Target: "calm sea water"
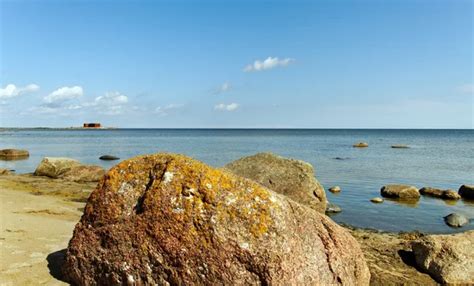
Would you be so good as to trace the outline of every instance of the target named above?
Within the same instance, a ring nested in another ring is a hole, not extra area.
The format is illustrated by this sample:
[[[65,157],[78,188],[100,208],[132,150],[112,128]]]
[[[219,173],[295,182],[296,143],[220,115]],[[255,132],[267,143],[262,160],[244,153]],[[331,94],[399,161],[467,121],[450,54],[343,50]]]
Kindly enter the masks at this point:
[[[453,212],[463,213],[470,218],[474,219],[474,202],[461,200],[453,204],[437,199],[422,197],[416,205],[408,205],[386,200],[383,204],[371,204],[368,199],[380,195],[381,186],[391,183],[403,183],[419,187],[428,186],[458,190],[461,184],[474,184],[474,130],[222,130],[119,129],[115,130],[5,130],[0,132],[0,148],[22,148],[30,150],[30,159],[18,161],[0,161],[0,168],[14,169],[19,173],[33,172],[43,156],[72,157],[85,163],[100,165],[106,168],[113,166],[115,162],[105,162],[97,159],[104,154],[116,155],[124,159],[137,155],[166,151],[186,154],[217,167],[244,156],[264,151],[269,151],[285,156],[309,161],[315,168],[316,176],[326,189],[337,184],[343,189],[339,195],[327,193],[329,201],[342,207],[343,213],[332,216],[335,221],[357,226],[392,231],[406,231],[415,230],[434,233],[447,233],[461,231],[445,226],[443,216]],[[362,149],[352,148],[352,144],[359,141],[367,141],[371,147]],[[392,144],[408,144],[411,149],[391,149]],[[473,221],[461,230],[474,229]],[[348,158],[336,161],[335,157]]]

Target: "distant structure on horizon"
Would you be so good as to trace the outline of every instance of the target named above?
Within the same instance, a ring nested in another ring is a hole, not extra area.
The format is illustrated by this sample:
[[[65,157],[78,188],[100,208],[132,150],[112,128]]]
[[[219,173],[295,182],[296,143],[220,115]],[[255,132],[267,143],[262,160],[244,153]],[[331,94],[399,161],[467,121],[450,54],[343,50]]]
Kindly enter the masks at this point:
[[[101,128],[101,124],[99,123],[84,123],[83,126],[83,128]]]

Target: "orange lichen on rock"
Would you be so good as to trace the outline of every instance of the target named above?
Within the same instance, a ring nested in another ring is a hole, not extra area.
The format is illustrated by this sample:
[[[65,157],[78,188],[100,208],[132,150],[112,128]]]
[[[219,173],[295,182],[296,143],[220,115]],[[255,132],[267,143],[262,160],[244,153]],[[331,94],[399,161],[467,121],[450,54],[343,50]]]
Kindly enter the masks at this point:
[[[272,283],[281,284],[306,282],[320,284],[349,283],[361,285],[368,283],[369,273],[358,244],[348,233],[327,218],[313,210],[281,196],[250,180],[242,178],[222,170],[218,170],[183,155],[167,154],[156,154],[137,157],[120,163],[108,172],[91,195],[69,245],[64,270],[65,277],[74,284],[83,285],[95,284],[120,285],[133,281],[139,284],[262,284]]]

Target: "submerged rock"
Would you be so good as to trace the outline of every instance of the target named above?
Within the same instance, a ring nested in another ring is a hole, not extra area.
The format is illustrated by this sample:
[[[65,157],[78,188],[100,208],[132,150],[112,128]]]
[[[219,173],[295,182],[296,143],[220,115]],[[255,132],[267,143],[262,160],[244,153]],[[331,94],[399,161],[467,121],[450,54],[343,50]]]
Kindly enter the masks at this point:
[[[462,185],[459,190],[458,192],[461,197],[466,199],[470,199],[474,200],[474,186],[470,185]]]
[[[369,146],[368,143],[364,142],[359,142],[355,144],[354,143],[353,147],[358,148],[365,148]]]
[[[50,157],[45,157],[40,163],[35,170],[34,175],[39,176],[45,176],[56,179],[60,178],[61,179],[78,182],[92,182],[99,181],[101,177],[105,174],[105,170],[99,166],[87,165],[83,165],[78,161],[70,158]]]
[[[102,156],[98,158],[101,160],[109,160],[107,161],[114,160],[118,160],[121,158],[111,155],[102,155]]]
[[[451,235],[430,235],[425,237],[420,240],[411,243],[417,265],[429,274],[440,283],[445,284],[470,285],[474,285],[474,231],[468,231],[468,232]]]
[[[410,148],[409,146],[405,145],[401,145],[397,144],[399,145],[392,145],[391,148],[398,149],[406,149]]]
[[[461,196],[453,190],[444,190],[428,187],[424,187],[419,190],[419,191],[421,195],[425,195],[439,198],[449,200],[457,200],[461,198]]]
[[[328,190],[333,193],[339,193],[341,190],[342,189],[338,186],[334,186],[328,189]]]
[[[29,153],[27,150],[17,149],[3,149],[1,150],[0,151],[0,160],[15,160],[24,159],[29,157]]]
[[[381,194],[383,197],[394,198],[404,199],[411,200],[418,200],[420,196],[420,194],[417,188],[413,186],[405,185],[386,185],[381,188]]]
[[[374,203],[383,203],[384,200],[382,198],[378,197],[375,197],[370,200],[370,201]]]
[[[461,227],[469,223],[469,221],[464,215],[456,213],[452,213],[447,216],[444,217],[444,220],[446,224],[452,227]]]
[[[342,212],[342,210],[338,205],[330,203],[327,203],[326,212],[327,213],[338,213]]]
[[[326,209],[326,195],[323,186],[319,183],[315,177],[312,165],[304,161],[286,158],[270,153],[259,153],[254,155],[242,158],[227,164],[224,168],[240,176],[253,180],[262,185],[276,192],[284,195],[298,202],[307,205],[323,214]]]
[[[148,285],[270,285],[310,284],[317,285],[368,285],[370,277],[369,271],[359,245],[350,234],[327,217],[305,206],[272,191],[254,182],[221,170],[214,169],[204,164],[184,156],[169,154],[158,154],[138,157],[120,163],[109,171],[90,197],[68,247],[63,270],[66,279],[74,285],[121,285],[125,284]]]

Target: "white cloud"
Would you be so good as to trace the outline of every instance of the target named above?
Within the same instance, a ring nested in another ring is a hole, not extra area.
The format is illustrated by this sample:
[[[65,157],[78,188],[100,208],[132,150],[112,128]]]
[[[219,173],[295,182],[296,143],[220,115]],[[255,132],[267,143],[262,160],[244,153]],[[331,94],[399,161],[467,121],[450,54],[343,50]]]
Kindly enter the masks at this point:
[[[277,58],[279,57],[269,57],[263,61],[257,60],[252,64],[247,65],[244,69],[245,72],[260,71],[267,70],[275,68],[279,66],[283,67],[287,66],[295,60],[293,59],[289,58],[281,59]]]
[[[230,83],[229,82],[225,82],[217,88],[215,89],[214,94],[219,94],[229,91],[232,87]]]
[[[161,116],[165,116],[169,114],[171,112],[182,107],[184,105],[180,104],[168,104],[168,105],[161,107],[163,106],[158,106],[155,110],[155,112]]]
[[[71,87],[62,87],[54,91],[47,96],[42,99],[47,103],[56,103],[63,102],[69,100],[78,98],[82,96],[83,95],[83,91],[82,87],[78,86],[75,86]]]
[[[0,88],[0,98],[10,98],[24,94],[37,91],[40,87],[38,85],[34,84],[30,84],[24,87],[17,87],[13,84],[9,84],[4,88]]]
[[[465,85],[458,86],[457,90],[462,93],[464,93],[473,94],[474,92],[474,84],[470,83],[471,84],[463,84]]]
[[[225,111],[233,111],[239,108],[239,104],[235,103],[226,104],[222,103],[214,106],[215,111],[216,110]]]
[[[118,92],[108,92],[102,96],[96,97],[94,101],[89,103],[84,104],[83,106],[93,106],[98,112],[103,113],[109,115],[116,115],[122,113],[124,105],[128,103],[128,97]]]

